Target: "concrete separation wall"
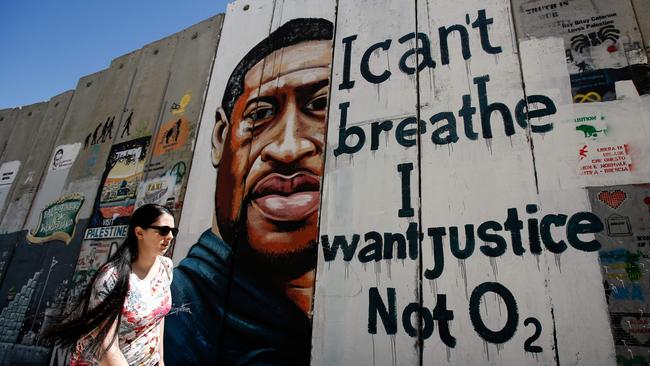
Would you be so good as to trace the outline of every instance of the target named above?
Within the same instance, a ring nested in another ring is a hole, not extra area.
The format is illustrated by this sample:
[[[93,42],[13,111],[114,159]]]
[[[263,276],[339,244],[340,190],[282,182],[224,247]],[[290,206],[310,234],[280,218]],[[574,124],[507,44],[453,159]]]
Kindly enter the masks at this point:
[[[67,365],[70,350],[55,347],[40,336],[68,308],[124,239],[133,210],[152,201],[170,208],[181,232],[166,254],[175,261],[171,311],[165,318],[165,365],[248,364],[309,365],[642,365],[650,363],[650,199],[650,127],[649,6],[642,0],[572,0],[360,1],[236,0],[227,11],[113,60],[109,68],[80,79],[76,89],[35,105],[0,112],[0,364]]]
[[[0,232],[12,232],[21,230],[24,224],[36,192],[39,187],[43,174],[50,165],[62,165],[63,153],[56,153],[50,162],[50,152],[56,140],[55,136],[59,133],[74,92],[68,91],[52,98],[48,104],[48,108],[45,113],[40,127],[33,136],[33,141],[24,147],[30,154],[17,178],[16,186],[9,200],[8,206],[0,225]]]

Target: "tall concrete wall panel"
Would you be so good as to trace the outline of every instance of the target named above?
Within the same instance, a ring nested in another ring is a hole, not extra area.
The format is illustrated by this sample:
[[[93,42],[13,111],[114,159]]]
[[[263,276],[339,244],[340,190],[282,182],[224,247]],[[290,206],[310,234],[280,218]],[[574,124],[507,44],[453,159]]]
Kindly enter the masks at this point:
[[[61,164],[51,164],[45,174],[30,210],[30,214],[23,229],[35,229],[38,224],[42,210],[49,204],[58,199],[62,195],[71,168],[76,160],[88,133],[91,115],[100,95],[108,71],[104,70],[93,74],[82,77],[79,81],[59,133],[54,144],[54,148],[50,150],[49,161],[53,162],[56,154],[59,150],[63,151]]]
[[[218,43],[223,19],[223,14],[206,20],[183,31],[180,35],[170,73],[170,78],[164,99],[162,115],[153,144],[149,163],[146,168],[146,178],[138,189],[138,204],[155,202],[167,206],[174,214],[178,223],[180,218],[190,169],[209,77]],[[173,254],[176,248],[172,247],[169,254]]]
[[[2,217],[8,204],[8,200],[11,196],[17,185],[17,180],[21,172],[25,168],[31,149],[24,147],[32,147],[36,139],[35,132],[39,130],[44,116],[48,106],[48,102],[41,102],[21,108],[17,114],[14,126],[9,137],[7,145],[0,161],[0,172],[1,176],[0,195],[0,217]]]
[[[85,201],[79,216],[85,219],[91,215],[93,203],[100,183],[106,160],[113,142],[110,136],[109,131],[112,127],[115,137],[130,123],[128,119],[129,115],[125,108],[136,72],[141,53],[137,50],[113,60],[108,70],[96,103],[92,112],[84,124],[85,134],[82,147],[70,171],[64,192],[68,194],[79,193],[84,197]]]
[[[40,127],[37,131],[33,142],[24,148],[29,151],[28,159],[17,178],[16,187],[9,200],[8,206],[0,225],[0,232],[14,232],[22,229],[44,172],[52,164],[61,164],[62,154],[56,155],[51,162],[49,159],[51,151],[59,133],[74,92],[68,91],[52,98],[49,103]]]
[[[6,109],[0,110],[0,156],[1,158],[7,144],[13,128],[15,123],[15,118],[19,108],[10,108]]]

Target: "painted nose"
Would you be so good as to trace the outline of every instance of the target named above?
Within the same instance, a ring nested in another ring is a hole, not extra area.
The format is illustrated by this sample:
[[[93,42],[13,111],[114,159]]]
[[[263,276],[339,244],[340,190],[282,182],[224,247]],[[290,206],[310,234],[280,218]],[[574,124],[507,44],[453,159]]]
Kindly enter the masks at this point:
[[[290,163],[312,155],[317,151],[316,145],[307,135],[306,131],[300,129],[308,129],[307,125],[301,118],[300,112],[295,108],[291,108],[282,115],[277,127],[282,130],[278,133],[272,141],[264,147],[261,153],[261,157],[262,161],[274,161],[282,163]]]

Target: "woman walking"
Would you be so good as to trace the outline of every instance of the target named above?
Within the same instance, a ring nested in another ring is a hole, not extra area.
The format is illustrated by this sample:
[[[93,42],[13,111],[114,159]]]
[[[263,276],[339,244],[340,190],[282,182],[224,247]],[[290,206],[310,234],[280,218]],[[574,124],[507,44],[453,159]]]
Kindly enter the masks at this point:
[[[172,278],[172,261],[163,256],[177,233],[173,216],[165,207],[149,203],[139,208],[133,213],[125,241],[99,270],[84,292],[76,316],[47,330],[45,336],[53,339],[63,346],[74,347],[70,365],[163,365],[163,344],[164,318],[171,308],[170,286]]]

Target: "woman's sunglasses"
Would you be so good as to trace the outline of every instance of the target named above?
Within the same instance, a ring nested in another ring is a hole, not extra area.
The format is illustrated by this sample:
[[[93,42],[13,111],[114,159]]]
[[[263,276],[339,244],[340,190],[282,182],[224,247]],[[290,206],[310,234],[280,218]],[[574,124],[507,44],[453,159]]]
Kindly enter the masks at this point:
[[[145,228],[150,229],[156,229],[161,236],[166,236],[171,232],[174,237],[176,237],[178,233],[178,228],[174,227],[174,228],[167,226],[148,226]]]

